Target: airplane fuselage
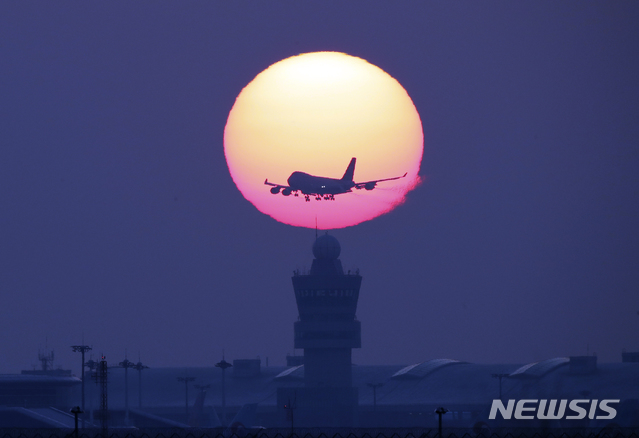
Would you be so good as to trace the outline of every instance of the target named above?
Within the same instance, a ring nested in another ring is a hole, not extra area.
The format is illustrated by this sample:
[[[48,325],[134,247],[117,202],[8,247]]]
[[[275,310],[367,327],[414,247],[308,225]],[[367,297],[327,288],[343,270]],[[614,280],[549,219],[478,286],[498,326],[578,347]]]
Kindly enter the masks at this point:
[[[316,200],[335,200],[335,195],[352,192],[353,188],[360,190],[364,189],[368,191],[373,190],[379,182],[395,180],[406,177],[407,173],[402,176],[366,181],[354,182],[354,175],[356,158],[353,156],[341,179],[323,177],[311,175],[303,172],[297,171],[293,172],[289,177],[286,185],[270,182],[266,179],[263,184],[271,187],[270,190],[271,194],[276,195],[280,193],[285,196],[293,195],[298,198],[300,192],[303,194],[306,201],[310,203],[310,197],[314,196]]]
[[[353,181],[315,176],[302,172],[295,171],[291,174],[287,181],[289,186],[292,191],[299,191],[306,195],[313,195],[317,194],[322,195],[334,195],[351,192],[355,184]]]

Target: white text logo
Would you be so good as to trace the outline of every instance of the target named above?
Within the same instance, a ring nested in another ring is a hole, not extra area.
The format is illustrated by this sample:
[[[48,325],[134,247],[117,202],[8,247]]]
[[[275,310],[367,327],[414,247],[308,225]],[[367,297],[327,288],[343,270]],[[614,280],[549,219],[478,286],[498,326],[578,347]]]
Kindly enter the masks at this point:
[[[609,405],[615,403],[619,403],[620,400],[592,400],[586,399],[567,401],[568,400],[523,399],[518,401],[514,400],[508,400],[506,407],[501,400],[493,400],[489,416],[491,420],[495,419],[498,412],[500,413],[503,419],[510,419],[513,417],[518,420],[535,419],[535,418],[543,420],[550,419],[572,419],[579,420],[584,418],[609,420],[615,418],[617,411]],[[597,415],[599,410],[608,415]]]

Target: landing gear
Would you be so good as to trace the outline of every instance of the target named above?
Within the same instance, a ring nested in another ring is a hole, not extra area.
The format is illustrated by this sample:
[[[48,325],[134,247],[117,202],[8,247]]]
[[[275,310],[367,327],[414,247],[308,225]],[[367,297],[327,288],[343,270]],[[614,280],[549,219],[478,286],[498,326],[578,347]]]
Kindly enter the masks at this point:
[[[317,201],[326,200],[335,201],[335,196],[332,194],[306,194],[302,193],[306,202],[310,202],[311,198],[311,195]],[[296,197],[300,195],[296,192],[293,192]]]

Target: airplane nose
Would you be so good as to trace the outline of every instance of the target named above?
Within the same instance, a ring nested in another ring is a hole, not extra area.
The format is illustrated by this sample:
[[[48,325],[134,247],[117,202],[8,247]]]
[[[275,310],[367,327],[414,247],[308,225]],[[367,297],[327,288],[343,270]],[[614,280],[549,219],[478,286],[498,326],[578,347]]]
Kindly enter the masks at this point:
[[[298,175],[297,172],[295,172],[291,174],[287,181],[289,186],[293,186],[298,179]]]

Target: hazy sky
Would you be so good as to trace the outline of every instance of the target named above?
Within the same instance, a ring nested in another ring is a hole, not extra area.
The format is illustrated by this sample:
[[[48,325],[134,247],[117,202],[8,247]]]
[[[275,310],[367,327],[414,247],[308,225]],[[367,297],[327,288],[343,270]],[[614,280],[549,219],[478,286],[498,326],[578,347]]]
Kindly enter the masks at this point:
[[[332,233],[341,241],[344,268],[360,267],[363,279],[357,318],[362,321],[362,349],[354,352],[354,363],[407,364],[442,357],[476,362],[525,363],[555,357],[596,352],[602,362],[620,361],[621,349],[639,350],[639,31],[639,2],[421,2],[287,2],[50,2],[0,1],[0,7],[0,372],[17,372],[37,363],[38,347],[55,347],[58,365],[78,370],[79,356],[68,347],[84,340],[113,361],[122,361],[125,351],[153,367],[212,365],[226,348],[226,359],[268,357],[271,364],[283,364],[286,353],[292,353],[293,323],[297,316],[290,276],[295,268],[310,267],[314,230],[292,228],[261,214],[240,195],[229,174],[223,154],[223,131],[228,113],[241,89],[270,64],[302,52],[332,50],[362,57],[395,77],[412,97],[424,125],[423,185],[410,193],[406,204],[379,219]]]

